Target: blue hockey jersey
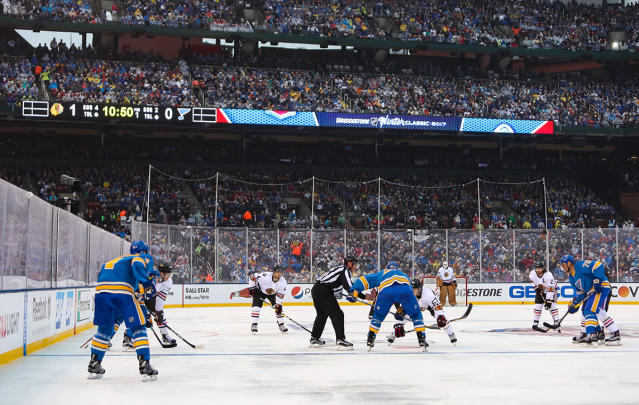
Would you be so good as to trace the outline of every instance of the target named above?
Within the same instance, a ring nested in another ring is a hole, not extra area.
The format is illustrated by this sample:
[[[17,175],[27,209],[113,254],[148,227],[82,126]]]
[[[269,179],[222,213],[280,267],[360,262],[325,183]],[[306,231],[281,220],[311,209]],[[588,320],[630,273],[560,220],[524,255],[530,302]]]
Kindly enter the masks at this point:
[[[96,287],[96,294],[103,292],[133,294],[141,282],[145,287],[152,284],[152,277],[150,273],[154,266],[154,262],[153,257],[147,254],[135,254],[118,257],[108,262],[103,265],[98,276],[98,284]]]
[[[359,277],[354,283],[350,291],[351,292],[357,291],[357,293],[361,293],[363,291],[378,287],[378,291],[380,294],[382,290],[394,284],[404,284],[411,285],[410,279],[405,273],[400,270],[394,270],[386,269],[381,271]]]
[[[593,283],[595,279],[599,280],[602,288],[610,288],[610,284],[605,272],[605,267],[602,262],[592,260],[576,261],[575,264],[575,271],[573,274],[569,274],[569,281],[575,291],[574,305],[582,301],[593,288]]]

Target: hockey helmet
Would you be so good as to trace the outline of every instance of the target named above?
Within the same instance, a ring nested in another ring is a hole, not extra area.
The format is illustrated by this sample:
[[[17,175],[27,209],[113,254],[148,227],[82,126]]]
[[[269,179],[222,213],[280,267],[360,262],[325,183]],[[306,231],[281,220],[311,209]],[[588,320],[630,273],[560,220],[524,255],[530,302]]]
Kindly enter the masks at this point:
[[[352,256],[346,256],[344,259],[344,263],[345,267],[350,261],[353,265],[354,264],[358,263],[358,259],[356,257]]]
[[[140,254],[145,253],[143,254],[148,254],[149,250],[149,246],[142,240],[139,240],[132,242],[130,248],[130,253],[133,254]]]
[[[448,267],[448,263],[447,261],[443,261],[442,263],[442,267],[446,268]]]
[[[284,273],[285,269],[285,267],[281,265],[277,265],[273,267],[273,272],[279,272]]]
[[[421,279],[417,278],[416,278],[412,280],[411,285],[412,288],[421,290],[423,286],[423,283]]]
[[[171,273],[173,272],[173,268],[169,263],[165,262],[160,262],[157,267],[158,271],[163,274],[167,273]]]
[[[399,266],[397,262],[393,261],[389,261],[386,267],[387,269],[392,270],[398,270],[399,268]]]
[[[560,261],[561,264],[568,263],[574,264],[576,260],[575,259],[571,254],[567,254],[563,256],[562,257]]]
[[[546,266],[545,261],[541,260],[537,260],[535,263],[535,269],[542,268],[545,272],[545,268]]]

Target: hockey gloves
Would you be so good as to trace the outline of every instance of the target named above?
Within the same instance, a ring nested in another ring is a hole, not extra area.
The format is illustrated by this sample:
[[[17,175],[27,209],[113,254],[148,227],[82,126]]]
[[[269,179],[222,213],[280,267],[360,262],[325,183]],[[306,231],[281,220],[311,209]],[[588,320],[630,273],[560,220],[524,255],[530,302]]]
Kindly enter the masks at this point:
[[[404,325],[400,323],[394,325],[394,333],[396,337],[403,337],[405,336],[405,332]]]
[[[282,313],[282,305],[280,304],[275,304],[274,307],[276,315],[281,315]]]
[[[544,307],[546,310],[550,310],[552,303],[551,301],[546,301],[544,305]]]
[[[573,314],[577,312],[579,308],[578,309],[578,304],[576,305],[571,304],[568,308],[568,313]]]
[[[253,286],[255,287],[249,287],[248,289],[248,293],[251,295],[249,296],[254,296],[257,291],[257,287]]]
[[[355,296],[351,295],[347,295],[346,298],[347,301],[353,303],[357,302],[357,298]]]
[[[600,293],[602,291],[602,287],[601,283],[599,279],[594,279],[593,282],[593,286],[594,290],[596,293]]]
[[[437,318],[437,324],[439,328],[444,328],[447,324],[448,323],[444,315],[439,315]]]

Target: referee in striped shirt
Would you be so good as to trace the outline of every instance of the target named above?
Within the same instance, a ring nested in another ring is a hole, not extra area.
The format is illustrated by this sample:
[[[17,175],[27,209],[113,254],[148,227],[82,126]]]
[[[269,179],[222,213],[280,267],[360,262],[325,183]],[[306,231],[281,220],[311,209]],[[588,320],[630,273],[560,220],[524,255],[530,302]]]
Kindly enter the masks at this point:
[[[319,277],[312,288],[311,293],[317,314],[311,334],[310,347],[321,347],[325,345],[325,341],[321,339],[327,318],[330,318],[335,331],[337,350],[353,350],[353,344],[345,340],[344,323],[344,314],[339,305],[335,295],[341,293],[342,288],[348,292],[352,286],[352,272],[357,271],[358,265],[358,260],[350,256],[344,259],[344,265],[338,266],[331,269],[326,273]]]

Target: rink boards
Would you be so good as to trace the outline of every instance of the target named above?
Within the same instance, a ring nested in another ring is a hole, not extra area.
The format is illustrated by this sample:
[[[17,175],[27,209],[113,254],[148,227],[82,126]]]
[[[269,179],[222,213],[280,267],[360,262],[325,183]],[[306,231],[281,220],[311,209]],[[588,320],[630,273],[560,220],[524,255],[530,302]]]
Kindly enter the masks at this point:
[[[30,353],[92,327],[94,295],[94,288],[88,287],[81,288],[38,290],[0,293],[0,365],[7,362]]]
[[[230,298],[232,292],[246,288],[247,284],[189,284],[179,285],[175,284],[167,300],[167,307],[235,306],[247,306],[251,304],[251,299],[238,297]],[[470,283],[467,290],[465,286],[459,285],[457,289],[457,295],[458,299],[468,293],[468,302],[487,305],[514,305],[528,304],[534,302],[535,292],[532,284],[516,283]],[[639,283],[612,283],[612,302],[619,304],[639,304]],[[284,301],[286,305],[311,305],[312,301],[311,292],[312,284],[289,283]],[[575,295],[573,290],[567,282],[558,285],[559,303],[566,303]],[[344,301],[343,304],[351,304]]]

